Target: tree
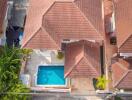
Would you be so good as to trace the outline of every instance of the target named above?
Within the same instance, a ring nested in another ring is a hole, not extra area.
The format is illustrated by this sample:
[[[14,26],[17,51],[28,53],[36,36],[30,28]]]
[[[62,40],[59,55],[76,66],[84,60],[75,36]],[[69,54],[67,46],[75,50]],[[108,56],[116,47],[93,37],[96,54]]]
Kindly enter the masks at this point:
[[[0,94],[1,92],[0,98],[3,100],[26,100],[30,97],[27,95],[23,95],[9,94],[13,92],[20,93],[26,93],[31,91],[25,86],[24,86],[20,80],[19,79],[19,75],[21,63],[22,59],[26,56],[24,55],[28,55],[32,52],[28,52],[32,50],[30,50],[17,48],[14,47],[10,48],[6,46],[4,46],[4,47],[0,49]],[[8,94],[5,94],[6,93]],[[2,95],[3,94],[5,95]]]

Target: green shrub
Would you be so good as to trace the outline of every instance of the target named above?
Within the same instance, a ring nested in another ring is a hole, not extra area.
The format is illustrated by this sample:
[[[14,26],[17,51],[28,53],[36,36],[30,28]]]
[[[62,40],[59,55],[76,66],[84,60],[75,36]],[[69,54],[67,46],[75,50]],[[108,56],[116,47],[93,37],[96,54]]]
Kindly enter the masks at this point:
[[[22,49],[13,47],[11,48],[10,48],[6,46],[4,46],[1,51],[0,60],[0,93],[1,93],[5,93],[3,95],[1,94],[0,96],[0,100],[28,100],[29,96],[30,95],[19,95],[14,93],[29,93],[30,91],[26,86],[22,84],[21,80],[19,80],[19,74],[21,67],[21,59],[23,59],[23,55],[27,54],[30,52],[26,52],[28,51],[27,49],[25,53],[24,51],[23,53]]]
[[[96,87],[97,89],[104,90],[106,87],[107,82],[108,84],[108,80],[106,80],[106,78],[103,74],[103,76],[97,78]]]

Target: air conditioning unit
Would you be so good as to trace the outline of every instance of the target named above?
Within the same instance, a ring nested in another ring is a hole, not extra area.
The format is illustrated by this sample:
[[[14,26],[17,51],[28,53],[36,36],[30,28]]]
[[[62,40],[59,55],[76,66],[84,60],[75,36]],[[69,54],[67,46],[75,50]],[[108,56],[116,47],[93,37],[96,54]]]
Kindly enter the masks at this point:
[[[120,57],[121,55],[125,60],[125,58],[132,57],[132,53],[120,53]]]

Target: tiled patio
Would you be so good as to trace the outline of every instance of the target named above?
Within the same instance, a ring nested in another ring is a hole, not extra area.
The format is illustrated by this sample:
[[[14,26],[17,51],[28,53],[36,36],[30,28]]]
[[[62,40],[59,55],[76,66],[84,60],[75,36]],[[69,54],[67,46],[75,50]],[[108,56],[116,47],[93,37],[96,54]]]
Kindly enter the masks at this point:
[[[72,78],[71,81],[71,90],[72,88],[71,92],[74,94],[88,94],[89,92],[89,94],[94,92],[95,94],[95,90],[93,86],[92,79],[88,78]]]

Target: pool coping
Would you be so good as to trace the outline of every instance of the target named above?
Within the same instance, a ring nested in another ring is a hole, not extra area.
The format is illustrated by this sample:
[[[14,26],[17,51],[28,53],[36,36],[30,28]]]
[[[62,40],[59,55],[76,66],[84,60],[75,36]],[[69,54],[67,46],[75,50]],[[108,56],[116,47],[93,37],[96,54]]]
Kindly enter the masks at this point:
[[[58,88],[56,87],[61,88],[59,87],[64,88],[66,88],[67,87],[70,80],[67,78],[65,80],[65,85],[38,85],[37,82],[37,78],[38,70],[39,66],[64,66],[64,64],[41,64],[37,66],[37,72],[35,76],[35,86],[39,87],[50,88]]]

